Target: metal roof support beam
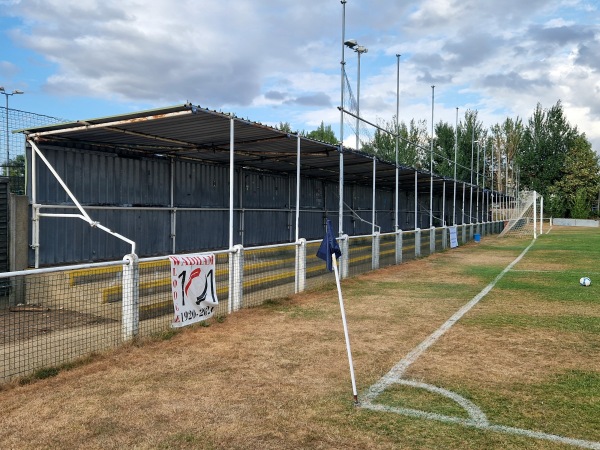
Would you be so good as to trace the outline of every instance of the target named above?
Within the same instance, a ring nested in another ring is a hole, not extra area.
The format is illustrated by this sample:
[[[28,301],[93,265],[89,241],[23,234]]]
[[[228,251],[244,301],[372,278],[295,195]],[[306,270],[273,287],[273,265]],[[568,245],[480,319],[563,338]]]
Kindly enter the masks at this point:
[[[107,128],[116,131],[124,131],[124,130],[116,128],[117,126],[139,122],[178,116],[191,114],[190,110],[181,111],[150,116],[142,118],[138,117],[131,119],[126,119],[103,123],[94,124],[87,122],[81,122],[83,125],[76,127],[67,127],[59,129],[39,132],[30,134],[29,138],[33,138],[72,132],[77,131],[91,130],[97,128]]]
[[[296,201],[295,224],[295,242],[298,243],[300,235],[299,234],[299,225],[300,203],[300,178],[301,156],[301,140],[300,136],[297,136],[297,151],[296,174]]]
[[[111,230],[98,222],[92,220],[85,210],[56,171],[42,153],[33,140],[27,139],[31,145],[33,150],[32,165],[32,198],[34,211],[32,219],[34,222],[33,227],[35,235],[32,243],[33,243],[35,254],[35,268],[39,268],[39,217],[71,217],[81,219],[88,223],[92,227],[94,227],[106,232],[131,245],[131,253],[135,255],[136,249],[136,243],[122,235]],[[39,156],[44,163],[75,205],[81,214],[39,214],[39,208],[43,205],[38,205],[36,201],[37,196],[36,191],[37,187],[35,178],[36,174],[35,169],[36,160],[35,155]]]
[[[229,190],[229,250],[233,249],[234,243],[234,197],[235,169],[234,162],[235,134],[234,128],[235,126],[235,121],[232,117],[230,120],[230,144],[229,179],[230,183]]]

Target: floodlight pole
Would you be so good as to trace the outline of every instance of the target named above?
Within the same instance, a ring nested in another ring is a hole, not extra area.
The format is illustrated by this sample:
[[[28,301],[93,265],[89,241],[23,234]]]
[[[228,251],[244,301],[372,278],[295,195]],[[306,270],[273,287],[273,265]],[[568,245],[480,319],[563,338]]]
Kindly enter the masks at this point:
[[[396,128],[395,132],[396,136],[395,143],[395,165],[396,163],[395,172],[395,219],[394,223],[396,233],[399,229],[398,215],[399,203],[399,171],[398,162],[399,140],[399,78],[400,54],[396,54],[397,62],[397,80],[396,119]]]
[[[472,124],[472,146],[471,157],[470,178],[470,200],[469,223],[472,224],[473,222],[472,210],[473,202],[472,203],[473,195],[473,168],[474,146],[474,124]]]
[[[339,156],[339,201],[338,212],[339,216],[338,227],[338,236],[342,237],[343,233],[344,189],[344,162],[343,151],[344,129],[344,92],[345,70],[345,16],[346,0],[340,0],[343,7],[342,19],[341,54],[341,87],[340,92],[341,96],[340,119],[340,133]]]
[[[4,87],[0,86],[0,93],[5,96],[5,101],[6,109],[5,113],[6,123],[6,164],[7,166],[10,162],[9,128],[9,102],[8,100],[9,96],[16,95],[24,94],[24,92],[20,90],[14,90],[10,93],[6,91]],[[9,173],[8,166],[6,171],[8,176]]]
[[[479,140],[478,140],[474,142],[478,143],[477,144],[477,154],[476,175],[476,183],[477,187],[476,202],[476,219],[477,219],[476,223],[479,223],[479,157],[480,149]]]
[[[350,39],[351,40],[344,41],[344,45],[351,49],[356,53],[358,58],[357,73],[357,96],[356,101],[357,105],[356,124],[356,149],[358,152],[360,143],[359,141],[360,129],[360,84],[361,62],[361,54],[369,52],[367,48],[358,44],[356,40]]]
[[[432,108],[431,139],[430,162],[430,214],[429,229],[433,228],[433,157],[434,135],[434,90],[436,86],[432,85]]]
[[[482,221],[483,223],[487,223],[487,213],[485,209],[485,199],[486,181],[486,177],[485,173],[486,167],[486,158],[487,142],[485,142],[484,147],[484,154],[483,165],[482,174],[483,180],[482,201]],[[485,212],[486,216],[484,221],[483,216]],[[489,207],[489,201],[488,203],[488,209]]]
[[[455,135],[454,152],[454,176],[453,199],[453,226],[456,226],[456,206],[457,184],[457,157],[458,135],[458,112],[460,108],[456,107]]]

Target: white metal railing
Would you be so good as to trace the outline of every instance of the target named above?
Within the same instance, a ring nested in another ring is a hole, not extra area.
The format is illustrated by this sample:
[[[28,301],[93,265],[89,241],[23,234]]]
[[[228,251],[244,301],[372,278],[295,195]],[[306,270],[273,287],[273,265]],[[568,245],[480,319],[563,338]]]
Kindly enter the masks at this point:
[[[23,307],[35,304],[47,315],[52,315],[55,310],[65,313],[77,313],[86,320],[76,327],[78,331],[55,339],[61,331],[48,328],[48,333],[30,338],[19,336],[10,337],[4,344],[5,366],[10,365],[10,369],[0,370],[0,377],[5,379],[26,374],[49,363],[46,352],[66,358],[71,358],[68,349],[79,347],[85,342],[87,351],[95,351],[106,346],[92,343],[98,334],[99,322],[106,322],[107,332],[96,339],[117,344],[134,338],[140,334],[141,324],[149,317],[142,317],[143,310],[148,307],[148,295],[161,305],[162,321],[157,322],[160,329],[168,328],[169,306],[172,313],[170,268],[168,256],[141,258],[134,254],[124,255],[123,260],[0,273],[0,286],[14,293],[21,292],[21,298],[11,300],[10,295],[0,298],[0,312],[16,308],[13,315],[5,314],[4,321],[21,320],[24,316],[18,313],[17,303]],[[278,283],[285,292],[295,293],[304,292],[309,284],[334,282],[315,254],[307,254],[307,246],[315,247],[320,241],[300,239],[295,242],[245,248],[237,244],[230,249],[211,252],[217,255],[227,255],[227,266],[221,260],[221,293],[227,292],[227,314],[261,303],[269,299],[266,293],[272,285]],[[350,275],[350,267],[355,269],[353,275],[378,268],[383,264],[398,264],[406,260],[421,257],[421,229],[350,237],[345,235],[338,239],[343,254],[338,263],[342,280]],[[430,230],[435,245],[430,253],[447,248],[444,240],[449,238],[446,227]],[[80,274],[83,279],[87,272],[95,272],[94,281],[73,281],[73,274]],[[459,225],[462,229],[463,243],[467,242],[467,228],[471,229],[470,239],[476,224]],[[487,222],[487,232],[499,233],[501,222]],[[245,254],[259,253],[258,259],[245,260]],[[93,308],[97,301],[104,302],[102,309],[97,312]],[[78,295],[77,306],[71,306],[68,299]],[[11,322],[5,322],[5,335],[11,331]],[[82,338],[87,326],[95,331]],[[53,364],[69,362],[62,359],[53,359]],[[23,339],[29,339],[33,344],[27,345]],[[410,244],[414,235],[414,250]],[[45,343],[33,343],[36,339]]]

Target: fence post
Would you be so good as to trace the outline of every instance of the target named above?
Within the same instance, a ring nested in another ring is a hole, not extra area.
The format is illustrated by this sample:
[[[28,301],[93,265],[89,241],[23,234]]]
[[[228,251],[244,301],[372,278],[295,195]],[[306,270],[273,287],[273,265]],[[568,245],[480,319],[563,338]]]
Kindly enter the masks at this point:
[[[230,292],[230,311],[237,311],[241,308],[243,299],[243,278],[244,256],[244,249],[242,245],[238,244],[233,246],[233,251],[230,255],[230,284],[229,288]]]
[[[123,265],[122,288],[122,337],[124,341],[130,340],[138,334],[139,326],[139,260],[137,254],[129,254],[124,256],[123,261],[126,263]]]
[[[397,230],[395,244],[396,242],[395,255],[395,263],[397,264],[401,264],[402,262],[403,240],[403,234],[402,230]]]
[[[340,278],[344,279],[349,276],[349,262],[350,258],[349,253],[349,238],[347,234],[343,234],[339,239],[340,249],[342,253],[340,260]]]
[[[373,235],[372,242],[372,270],[376,270],[379,269],[379,264],[380,242],[380,232],[376,231]]]
[[[295,279],[295,293],[303,292],[305,290],[306,278],[306,238],[300,238],[296,246],[296,256]]]
[[[415,246],[415,257],[417,258],[421,257],[421,229],[417,228],[419,229],[416,229],[414,234],[415,238],[414,239],[415,243],[414,248]]]
[[[465,244],[467,243],[467,225],[463,223],[462,226],[461,235],[462,233],[462,243]]]
[[[436,233],[435,227],[432,226],[430,229],[430,254],[436,253],[435,252],[435,231]]]
[[[444,225],[442,229],[442,249],[446,250],[447,246],[448,228]]]

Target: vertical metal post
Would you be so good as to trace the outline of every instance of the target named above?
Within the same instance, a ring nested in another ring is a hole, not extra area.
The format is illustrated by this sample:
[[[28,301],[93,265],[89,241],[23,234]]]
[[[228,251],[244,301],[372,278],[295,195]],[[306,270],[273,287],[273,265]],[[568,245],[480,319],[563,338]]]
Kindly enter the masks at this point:
[[[344,93],[345,71],[345,12],[346,0],[340,0],[343,7],[342,18],[342,31],[341,48],[342,54],[341,63],[341,88],[340,129],[339,163],[339,216],[338,235],[343,236],[343,222],[344,200],[344,165],[343,152],[344,130]]]
[[[33,146],[34,144],[30,141],[31,149],[31,177],[32,189],[31,193],[32,209],[32,239],[31,244],[34,251],[34,268],[39,268],[39,210],[37,206],[37,163],[36,152]]]
[[[372,235],[375,236],[376,226],[375,222],[376,220],[376,161],[376,157],[373,157],[372,174]]]
[[[376,226],[375,224],[376,218],[376,159],[377,158],[373,157],[372,180],[372,269],[375,270],[379,268],[379,247],[380,237],[378,232],[376,232]]]
[[[465,221],[465,210],[466,190],[466,183],[463,182],[463,186],[462,205],[462,220],[461,224],[462,228],[462,240],[463,244],[467,242],[466,235],[466,231],[467,227]]]
[[[537,239],[537,215],[536,217],[537,209],[537,193],[535,190],[533,193],[533,231],[534,239]]]
[[[174,195],[175,163],[173,158],[170,158],[170,197],[171,219],[171,233],[172,253],[175,254],[176,252],[176,208],[174,208]]]
[[[297,147],[296,182],[296,204],[295,227],[296,230],[295,235],[295,240],[298,241],[299,239],[299,228],[300,206],[300,177],[301,155],[301,140],[300,136],[297,136]]]
[[[457,158],[458,136],[458,112],[459,108],[457,106],[456,111],[455,132],[454,155],[454,178],[453,201],[453,220],[452,225],[456,227],[456,206],[457,184]]]
[[[445,180],[442,180],[443,191],[442,196],[442,218],[441,216],[442,222],[442,226],[446,228],[447,224],[445,218],[446,197],[446,185]]]
[[[396,136],[395,143],[395,165],[396,163],[395,172],[395,217],[394,221],[395,231],[397,232],[399,228],[399,219],[398,215],[399,203],[399,170],[398,163],[399,141],[399,76],[400,54],[397,54],[397,81],[396,122],[396,127],[395,132]]]
[[[295,270],[296,284],[296,293],[305,291],[306,267],[306,239],[300,239],[299,228],[300,204],[300,176],[301,154],[301,140],[300,136],[297,136],[297,151],[296,184],[296,204],[295,227],[296,256],[296,266]]]
[[[470,196],[469,223],[472,224],[473,222],[473,218],[472,211],[473,201],[472,203],[473,197],[473,165],[474,159],[473,161],[474,155],[474,122],[472,125],[472,145],[470,175]]]
[[[234,187],[235,181],[234,176],[235,172],[234,167],[234,157],[235,137],[234,128],[235,122],[233,116],[230,120],[230,156],[229,179],[230,184],[229,189],[229,247],[230,251],[228,264],[229,268],[228,310],[229,314],[237,308],[236,301],[236,276],[240,275],[235,269],[233,248],[234,244],[233,236],[234,220]]]
[[[543,233],[543,208],[544,198],[542,195],[540,198],[540,230],[539,232],[541,236]]]
[[[434,136],[434,90],[435,86],[432,84],[432,112],[431,135],[430,163],[430,213],[429,228],[433,228],[433,158]]]
[[[418,192],[417,185],[418,181],[417,176],[418,174],[416,169],[414,173],[415,177],[414,200],[414,229],[416,230],[418,227],[418,221],[417,217],[418,211]]]
[[[479,148],[480,150],[479,139],[477,142],[477,153],[476,174],[476,183],[477,187],[476,200],[476,224],[479,224],[479,171]]]

